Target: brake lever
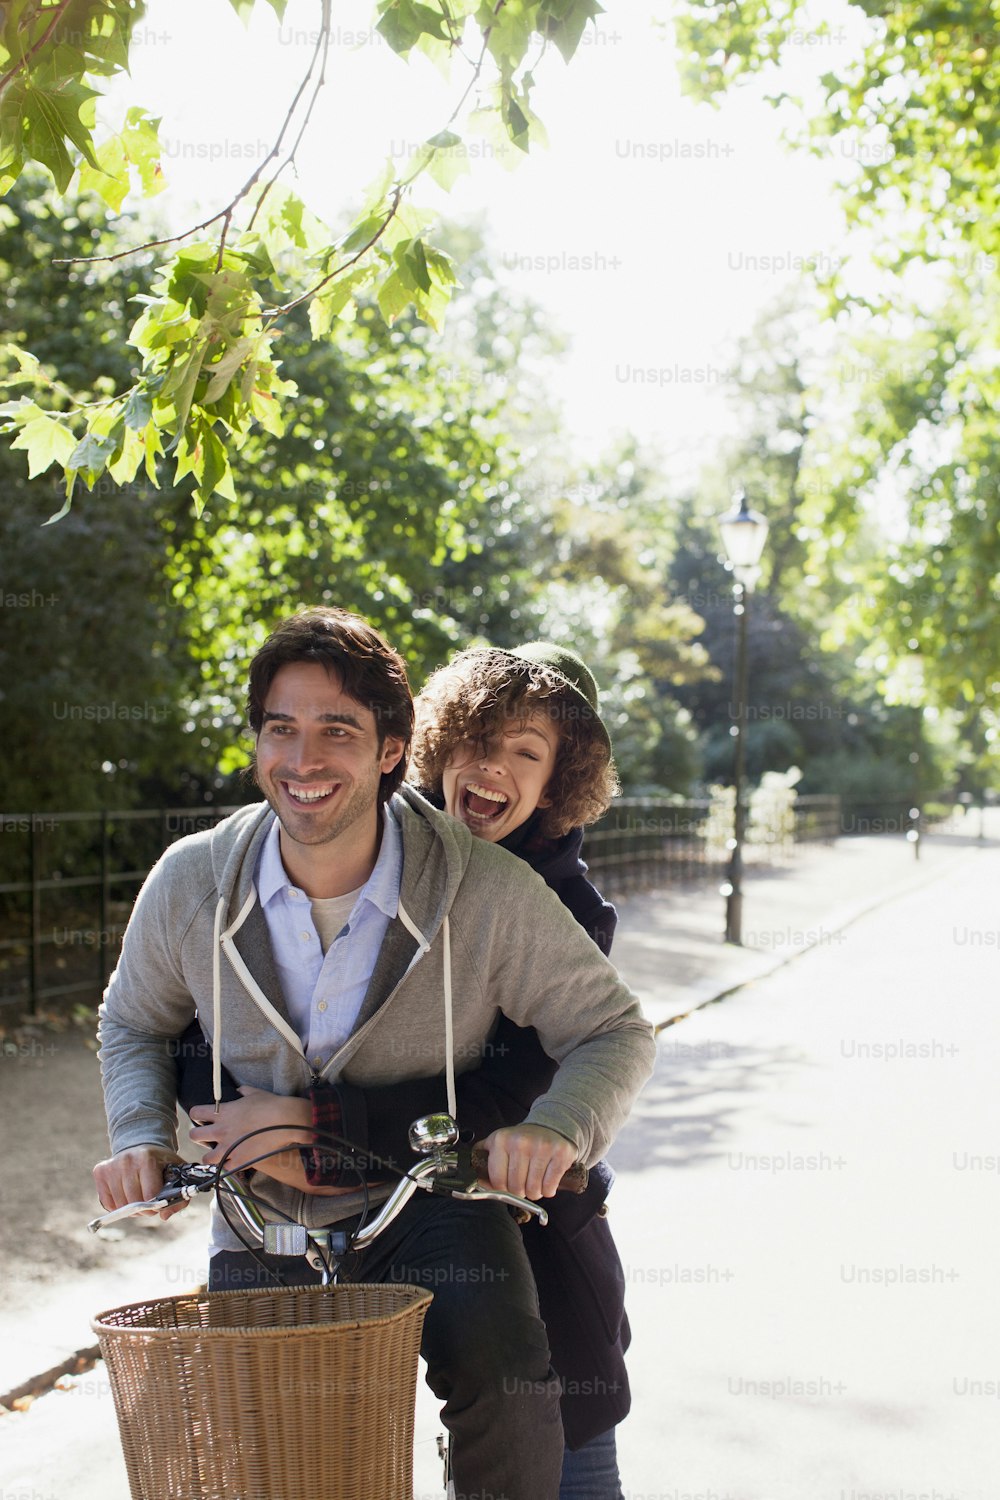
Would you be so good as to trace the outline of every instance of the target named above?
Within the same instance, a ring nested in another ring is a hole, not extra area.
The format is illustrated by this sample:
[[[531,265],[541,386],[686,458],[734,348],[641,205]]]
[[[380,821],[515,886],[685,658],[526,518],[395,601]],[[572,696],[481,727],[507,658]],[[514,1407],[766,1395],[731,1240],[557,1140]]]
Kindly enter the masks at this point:
[[[143,1211],[158,1211],[164,1209],[181,1200],[180,1194],[176,1194],[169,1199],[160,1197],[148,1200],[141,1200],[124,1205],[116,1210],[108,1211],[88,1222],[87,1229],[94,1234],[101,1228],[113,1224],[119,1220],[133,1216]]]
[[[549,1217],[547,1211],[538,1203],[518,1196],[503,1190],[495,1189],[478,1180],[467,1190],[451,1189],[451,1196],[461,1199],[470,1200],[490,1199],[502,1202],[516,1209],[519,1215],[523,1215],[522,1222],[532,1215],[537,1217],[540,1225],[547,1226]]]
[[[122,1219],[133,1216],[144,1211],[160,1211],[182,1202],[187,1202],[200,1191],[213,1183],[217,1173],[214,1167],[201,1164],[189,1164],[183,1170],[191,1180],[181,1183],[181,1167],[177,1164],[169,1164],[164,1172],[164,1182],[159,1195],[149,1200],[138,1200],[98,1216],[87,1224],[88,1230],[93,1233]]]

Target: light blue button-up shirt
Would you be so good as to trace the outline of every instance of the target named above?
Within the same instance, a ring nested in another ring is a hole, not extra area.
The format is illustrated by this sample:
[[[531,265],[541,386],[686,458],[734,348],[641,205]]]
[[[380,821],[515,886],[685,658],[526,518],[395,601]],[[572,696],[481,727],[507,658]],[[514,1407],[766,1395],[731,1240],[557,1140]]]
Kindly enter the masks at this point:
[[[277,818],[262,846],[257,867],[256,884],[292,1025],[301,1039],[310,1065],[318,1073],[353,1031],[390,920],[397,915],[403,858],[401,830],[387,804],[383,810],[383,833],[378,858],[366,885],[360,890],[347,922],[323,955],[308,895],[291,883],[281,859]]]

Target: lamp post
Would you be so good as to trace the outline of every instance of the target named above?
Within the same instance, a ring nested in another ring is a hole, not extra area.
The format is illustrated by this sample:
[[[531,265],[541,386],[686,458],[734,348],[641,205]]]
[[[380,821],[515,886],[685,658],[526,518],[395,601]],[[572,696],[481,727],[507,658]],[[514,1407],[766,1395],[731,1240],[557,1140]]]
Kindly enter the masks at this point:
[[[718,524],[728,562],[737,581],[734,587],[734,614],[738,623],[738,638],[736,676],[736,713],[731,732],[735,739],[734,798],[734,826],[727,875],[722,891],[726,898],[726,918],[725,941],[742,945],[742,856],[745,828],[744,790],[748,678],[747,629],[749,596],[759,574],[759,563],[768,532],[768,522],[761,514],[748,508],[746,493],[741,488],[734,497],[737,508],[718,519]]]

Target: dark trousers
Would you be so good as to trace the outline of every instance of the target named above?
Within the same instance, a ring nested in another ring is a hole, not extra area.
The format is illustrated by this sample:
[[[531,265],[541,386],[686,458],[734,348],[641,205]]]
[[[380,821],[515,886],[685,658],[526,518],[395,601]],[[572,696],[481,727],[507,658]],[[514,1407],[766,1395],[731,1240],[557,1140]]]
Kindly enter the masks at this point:
[[[427,1383],[443,1405],[442,1417],[454,1440],[453,1469],[458,1500],[557,1500],[563,1452],[558,1379],[551,1369],[546,1331],[538,1315],[537,1293],[518,1227],[502,1204],[470,1203],[422,1195],[412,1201],[369,1251],[352,1259],[342,1280],[411,1283],[433,1292],[424,1327],[422,1353],[427,1363]],[[209,1288],[215,1291],[271,1282],[246,1252],[220,1252],[211,1259]],[[268,1257],[287,1283],[318,1280],[304,1261]]]

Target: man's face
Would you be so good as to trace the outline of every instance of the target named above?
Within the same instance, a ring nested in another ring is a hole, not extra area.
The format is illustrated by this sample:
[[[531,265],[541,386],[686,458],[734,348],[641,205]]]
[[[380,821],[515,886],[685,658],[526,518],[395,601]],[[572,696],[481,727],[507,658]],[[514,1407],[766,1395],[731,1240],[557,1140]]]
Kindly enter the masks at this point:
[[[377,802],[381,776],[398,764],[404,750],[401,739],[386,736],[380,748],[374,713],[343,692],[339,678],[315,662],[298,662],[279,668],[266,696],[261,730],[256,743],[256,780],[279,820],[285,835],[301,845],[328,844],[349,829],[362,833],[366,820],[375,832]]]
[[[559,743],[557,728],[547,714],[536,710],[523,721],[513,721],[510,730],[487,742],[484,754],[466,743],[457,747],[441,777],[446,811],[466,825],[473,834],[496,844],[522,825],[538,807],[550,806],[545,791],[555,767]]]

